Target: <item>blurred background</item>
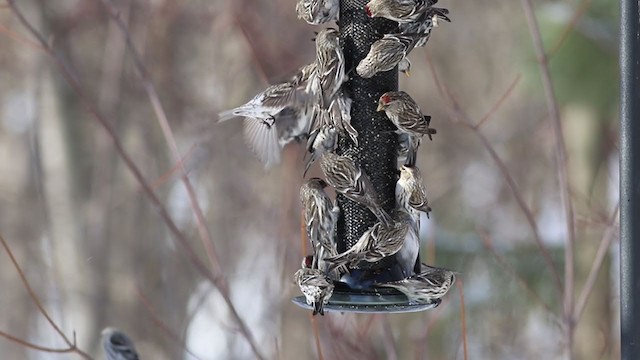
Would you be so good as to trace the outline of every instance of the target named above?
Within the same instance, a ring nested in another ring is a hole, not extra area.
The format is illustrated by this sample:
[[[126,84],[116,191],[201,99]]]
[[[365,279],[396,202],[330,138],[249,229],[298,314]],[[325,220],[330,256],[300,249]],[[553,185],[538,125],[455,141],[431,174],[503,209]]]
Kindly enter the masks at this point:
[[[217,112],[242,104],[270,84],[284,79],[314,58],[313,28],[296,18],[294,0],[116,0],[107,8],[101,0],[20,0],[16,5],[60,59],[81,93],[68,85],[61,69],[26,30],[5,0],[0,2],[0,232],[48,314],[72,343],[75,334],[79,348],[101,360],[100,330],[115,325],[133,338],[143,359],[434,359],[464,359],[464,340],[470,359],[605,359],[619,358],[617,209],[618,205],[617,66],[618,6],[614,0],[565,0],[533,2],[556,96],[545,97],[544,83],[525,13],[529,0],[440,1],[451,10],[452,23],[440,23],[427,46],[411,52],[412,74],[399,85],[416,99],[439,133],[421,146],[418,163],[424,175],[433,212],[421,230],[421,256],[427,263],[460,271],[459,282],[436,310],[406,315],[330,314],[312,319],[289,301],[299,293],[292,279],[302,254],[298,192],[301,183],[303,147],[294,143],[285,149],[282,164],[266,171],[243,143],[240,119],[216,125]],[[0,331],[36,345],[58,349],[69,347],[35,305],[4,248],[0,255]],[[154,205],[87,104],[105,117],[126,152],[160,201]],[[53,354],[32,349],[0,337],[2,359],[80,358],[76,353]],[[552,100],[556,101],[567,150],[567,181],[560,181]],[[148,75],[142,78],[116,19],[125,25]],[[564,191],[572,202],[573,220],[567,217],[560,197]],[[179,162],[187,169],[191,192],[181,180]],[[204,221],[197,222],[191,197],[197,200]],[[568,240],[576,239],[567,264]],[[170,132],[175,138],[178,157],[171,149]],[[575,281],[565,277],[565,269],[574,269]],[[464,327],[462,321],[461,288],[464,292]]]

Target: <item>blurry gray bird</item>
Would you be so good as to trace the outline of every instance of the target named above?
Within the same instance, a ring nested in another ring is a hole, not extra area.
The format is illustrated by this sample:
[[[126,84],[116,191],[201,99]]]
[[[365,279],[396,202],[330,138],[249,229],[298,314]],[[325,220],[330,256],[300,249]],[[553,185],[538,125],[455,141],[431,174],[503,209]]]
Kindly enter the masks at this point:
[[[338,21],[339,13],[339,0],[298,0],[296,7],[296,11],[298,15],[298,18],[303,20],[310,24],[315,25],[322,24],[334,20]]]
[[[315,71],[315,64],[310,64],[299,69],[298,73],[288,81],[280,84],[270,86],[247,103],[237,108],[219,113],[221,123],[235,117],[244,117],[243,130],[245,141],[258,158],[267,168],[280,162],[282,148],[291,141],[297,141],[307,137],[311,121],[310,99],[305,90],[309,78]]]
[[[307,150],[309,154],[311,154],[305,165],[303,176],[306,176],[306,174],[313,162],[323,154],[330,151],[334,151],[338,143],[338,132],[330,117],[329,111],[316,107],[314,110],[314,122],[313,129],[310,134],[307,143]]]
[[[399,133],[398,156],[398,162],[403,165],[414,166],[417,160],[417,153],[419,146],[421,142],[421,136],[417,136],[406,133]]]
[[[409,166],[405,165],[401,167],[400,179],[397,182],[395,191],[396,203],[408,212],[410,213],[419,211],[425,213],[428,218],[431,209],[428,205],[426,190],[420,170],[415,166]]]
[[[401,24],[405,23],[414,22],[419,19],[420,15],[432,6],[437,3],[437,0],[370,0],[365,7],[365,11],[369,17],[380,17],[395,21]]]
[[[317,102],[323,109],[328,109],[333,97],[339,90],[346,78],[345,73],[345,59],[340,45],[339,34],[337,30],[332,28],[328,28],[320,31],[317,35],[315,40],[316,44],[316,68],[308,83],[307,92],[314,95],[318,99]]]
[[[105,354],[105,360],[139,360],[139,357],[132,340],[124,333],[114,328],[105,328],[102,332],[102,344]]]
[[[425,46],[430,37],[432,30],[436,27],[438,27],[439,20],[443,20],[449,22],[451,21],[448,16],[449,10],[442,8],[438,8],[432,7],[420,14],[416,21],[402,24],[399,26],[401,33],[408,34],[420,34],[423,36],[415,41],[414,47],[420,47]]]
[[[440,304],[442,298],[455,283],[455,272],[422,264],[421,267],[421,272],[406,279],[394,282],[376,284],[376,286],[385,287],[391,287],[396,289],[405,294],[411,303],[418,304],[433,304],[436,306]]]
[[[361,262],[375,263],[382,260],[399,252],[403,246],[404,242],[412,228],[413,224],[409,215],[403,212],[395,212],[396,220],[392,226],[387,228],[380,222],[378,222],[364,233],[356,243],[348,250],[334,257],[324,259],[334,265],[331,266],[340,266],[345,265],[349,268],[357,268]]]
[[[342,194],[348,198],[361,204],[368,208],[386,228],[393,225],[393,221],[387,213],[381,206],[378,200],[378,195],[366,173],[349,158],[331,153],[325,153],[319,162],[327,182],[334,187],[337,192]]]
[[[328,303],[333,293],[334,287],[333,281],[319,269],[313,268],[307,256],[302,263],[302,268],[295,273],[294,278],[301,291],[305,297],[307,305],[313,305],[313,315],[319,314],[324,316],[324,305]]]
[[[397,66],[410,52],[420,37],[413,34],[404,35],[402,34],[385,34],[383,38],[374,42],[365,58],[360,61],[356,68],[357,74],[364,78],[368,78],[372,77],[378,73],[391,70]]]
[[[432,140],[432,135],[436,133],[435,129],[429,127],[431,117],[423,115],[416,102],[404,91],[392,91],[382,95],[379,100],[377,111],[385,111],[386,115],[393,123],[397,127],[399,132],[421,137],[426,134]]]
[[[341,89],[334,97],[329,108],[330,117],[334,126],[335,126],[341,136],[348,136],[357,147],[358,143],[358,132],[351,126],[351,109],[352,101]]]

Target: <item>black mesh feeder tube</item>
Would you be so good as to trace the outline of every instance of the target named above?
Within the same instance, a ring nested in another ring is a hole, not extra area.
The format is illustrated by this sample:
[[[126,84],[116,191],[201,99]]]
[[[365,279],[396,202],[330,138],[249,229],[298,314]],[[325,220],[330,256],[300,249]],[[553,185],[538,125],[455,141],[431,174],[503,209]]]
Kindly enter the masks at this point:
[[[346,69],[349,73],[349,81],[343,85],[343,90],[352,98],[351,124],[358,132],[358,146],[345,137],[340,138],[337,153],[353,159],[356,164],[360,166],[369,177],[379,196],[379,200],[384,209],[390,213],[395,206],[395,185],[398,178],[397,163],[398,136],[395,132],[395,127],[387,118],[384,112],[377,112],[378,99],[386,92],[398,90],[398,73],[397,68],[387,72],[379,73],[371,78],[361,78],[354,69],[367,54],[372,44],[381,38],[383,34],[397,31],[397,23],[381,18],[369,18],[364,11],[367,0],[345,0],[341,2],[339,25]],[[363,233],[378,221],[372,212],[363,206],[339,194],[337,200],[342,215],[339,219],[336,238],[339,252],[345,251],[355,244]],[[387,281],[403,279],[401,273],[392,274],[394,256],[365,269],[353,269],[348,282],[352,288],[368,288],[374,279]]]
[[[347,136],[340,137],[336,153],[350,158],[366,172],[379,197],[380,204],[389,214],[395,207],[395,187],[399,176],[397,159],[398,137],[395,126],[389,121],[384,112],[377,112],[378,101],[383,93],[398,90],[398,69],[380,73],[370,78],[362,78],[354,71],[357,65],[368,53],[372,44],[382,38],[384,34],[398,32],[397,23],[383,18],[369,18],[364,9],[369,0],[341,0],[340,5],[340,19],[338,23],[345,61],[345,66],[349,79],[341,88],[352,99],[351,124],[358,132],[358,142],[356,146]],[[334,291],[329,303],[324,306],[326,311],[378,313],[422,311],[438,305],[429,304],[419,305],[409,303],[405,295],[393,289],[387,288],[373,288],[374,283],[400,280],[407,277],[401,272],[394,255],[381,261],[362,268],[352,269],[342,277],[343,282],[336,282]],[[339,253],[346,251],[358,241],[361,235],[378,221],[372,211],[338,193],[337,200],[341,213],[337,226],[336,240]],[[299,306],[308,307],[303,297],[297,297],[292,300]]]

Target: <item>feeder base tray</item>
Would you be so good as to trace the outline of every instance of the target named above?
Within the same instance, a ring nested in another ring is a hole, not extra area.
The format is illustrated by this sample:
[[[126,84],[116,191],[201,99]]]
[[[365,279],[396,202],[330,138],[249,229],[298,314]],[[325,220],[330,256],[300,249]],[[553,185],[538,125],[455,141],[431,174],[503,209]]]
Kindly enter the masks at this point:
[[[324,312],[342,312],[365,313],[406,313],[423,311],[437,307],[440,303],[439,301],[429,304],[413,304],[409,302],[406,296],[401,293],[394,290],[386,289],[335,289],[329,303],[324,305]],[[304,296],[299,296],[292,299],[293,303],[305,309],[313,310],[312,306],[307,304]]]

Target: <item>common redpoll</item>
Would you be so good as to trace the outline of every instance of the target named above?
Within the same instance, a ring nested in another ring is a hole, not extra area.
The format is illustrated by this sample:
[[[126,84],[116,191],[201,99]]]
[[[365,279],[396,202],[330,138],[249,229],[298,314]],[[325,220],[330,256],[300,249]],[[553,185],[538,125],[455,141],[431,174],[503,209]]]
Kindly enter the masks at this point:
[[[413,22],[417,20],[423,12],[438,2],[435,0],[371,0],[365,7],[365,11],[369,17],[381,17],[401,23]]]
[[[429,218],[429,213],[431,209],[428,205],[426,190],[420,170],[415,166],[405,166],[407,165],[401,167],[400,179],[397,182],[395,191],[396,203],[408,212],[420,211],[425,213]]]
[[[410,217],[405,213],[397,212],[398,216],[392,227],[384,227],[381,222],[377,222],[374,226],[367,230],[351,248],[337,256],[324,259],[328,262],[333,263],[333,266],[340,266],[345,265],[350,268],[358,267],[361,262],[375,263],[395,254],[399,252],[413,225]]]
[[[321,109],[316,106],[313,124],[314,129],[310,132],[308,141],[307,142],[307,150],[309,154],[311,154],[305,165],[303,176],[306,176],[306,174],[313,162],[323,154],[330,151],[334,151],[337,146],[338,138],[338,132],[336,128],[333,124],[328,110]]]
[[[391,70],[397,66],[409,53],[414,47],[414,45],[419,37],[415,35],[391,34],[385,34],[383,38],[374,42],[365,58],[360,61],[356,68],[357,74],[364,78],[368,78],[372,77],[378,73]]]
[[[300,198],[302,205],[307,234],[309,238],[315,246],[319,245],[330,250],[330,252],[336,252],[336,245],[334,239],[334,233],[340,210],[331,200],[324,190],[327,186],[326,182],[319,178],[313,178],[306,181],[302,186],[300,190]]]
[[[311,268],[309,262],[303,260],[303,267],[295,273],[294,278],[301,291],[305,297],[307,305],[313,305],[313,315],[319,314],[324,316],[324,305],[328,303],[333,293],[334,287],[333,281],[319,269]]]
[[[345,59],[340,45],[339,34],[337,30],[332,28],[327,28],[318,33],[315,40],[316,44],[316,68],[308,83],[307,92],[319,98],[317,103],[324,109],[328,109],[333,97],[339,90],[342,84],[346,80],[345,71]]]
[[[300,140],[308,135],[311,120],[310,99],[305,90],[309,78],[315,71],[315,64],[310,64],[301,68],[298,72],[290,81],[270,86],[247,103],[237,108],[219,113],[221,123],[235,117],[244,117],[243,130],[245,141],[261,162],[267,167],[271,166],[280,162],[281,150],[285,145],[294,140]]]
[[[298,0],[296,7],[298,18],[303,20],[310,24],[315,25],[322,24],[334,20],[338,20],[339,12],[339,0]]]
[[[393,282],[377,284],[377,286],[394,288],[405,294],[411,303],[418,304],[432,304],[436,306],[440,304],[442,298],[449,290],[455,282],[455,273],[451,271],[422,264],[420,273],[403,280]]]
[[[138,354],[132,341],[125,333],[113,328],[105,328],[102,332],[102,344],[105,354],[105,360],[138,360],[139,358]]]
[[[348,198],[361,204],[368,208],[386,228],[393,225],[393,221],[387,213],[381,206],[378,200],[378,195],[366,173],[349,158],[328,152],[324,154],[320,161],[320,165],[327,181],[339,193],[343,194]]]
[[[408,23],[402,24],[399,27],[401,32],[407,34],[420,34],[423,36],[416,40],[415,47],[421,47],[425,45],[430,38],[433,28],[438,27],[439,20],[443,20],[449,22],[451,21],[447,15],[449,11],[443,8],[437,8],[433,7],[420,14],[416,21]]]
[[[432,135],[436,133],[435,129],[429,128],[430,120],[430,116],[423,115],[416,102],[404,91],[392,91],[382,95],[379,100],[377,111],[385,111],[388,118],[392,121],[399,131],[420,137],[425,134],[432,140]]]
[[[332,122],[341,136],[347,136],[347,134],[354,144],[358,145],[358,133],[351,124],[351,109],[352,101],[341,89],[334,97],[331,103],[329,110]]]

